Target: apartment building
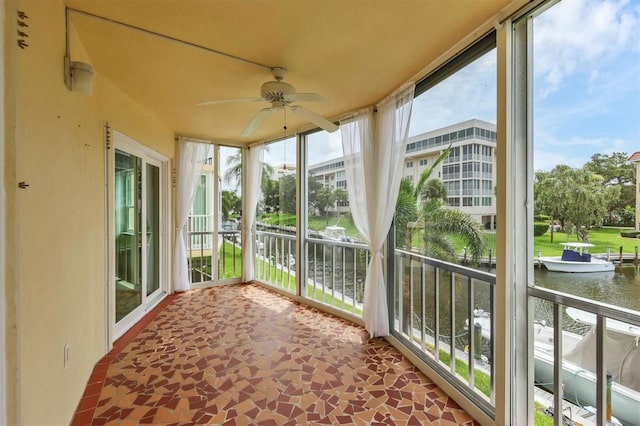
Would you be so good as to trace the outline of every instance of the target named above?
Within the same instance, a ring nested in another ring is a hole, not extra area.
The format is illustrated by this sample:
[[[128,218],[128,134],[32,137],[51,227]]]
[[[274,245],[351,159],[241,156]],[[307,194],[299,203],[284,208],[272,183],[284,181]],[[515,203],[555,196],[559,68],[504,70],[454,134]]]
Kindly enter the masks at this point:
[[[449,155],[432,174],[432,178],[441,179],[447,190],[447,203],[449,207],[465,212],[490,229],[494,229],[496,212],[495,187],[495,151],[497,134],[495,124],[476,119],[472,119],[411,137],[407,143],[403,177],[417,183],[422,172],[435,162],[444,150],[450,146],[451,150]],[[312,179],[332,189],[347,189],[343,158],[338,158],[311,165],[308,172]],[[347,206],[341,206],[336,204],[337,208],[347,210]]]

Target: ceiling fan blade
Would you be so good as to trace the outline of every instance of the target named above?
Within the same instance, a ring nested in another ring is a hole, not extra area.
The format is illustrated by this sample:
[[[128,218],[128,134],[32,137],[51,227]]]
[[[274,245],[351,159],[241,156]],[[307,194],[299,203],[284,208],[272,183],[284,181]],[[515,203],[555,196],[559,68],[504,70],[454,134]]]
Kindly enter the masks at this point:
[[[337,130],[338,126],[330,121],[307,109],[298,105],[294,105],[290,107],[292,112],[306,119],[312,123],[325,130],[329,132],[333,132]]]
[[[300,101],[313,102],[328,102],[325,98],[320,95],[316,93],[294,93],[286,95],[287,99],[298,102]]]
[[[226,103],[241,102],[250,102],[265,101],[261,98],[259,97],[255,97],[253,98],[241,98],[235,99],[217,100],[207,101],[196,104],[198,106],[204,106],[209,105]]]
[[[273,110],[272,108],[264,108],[256,114],[253,118],[247,125],[240,135],[243,137],[247,137],[252,135],[255,131],[262,123],[265,120],[270,116]]]

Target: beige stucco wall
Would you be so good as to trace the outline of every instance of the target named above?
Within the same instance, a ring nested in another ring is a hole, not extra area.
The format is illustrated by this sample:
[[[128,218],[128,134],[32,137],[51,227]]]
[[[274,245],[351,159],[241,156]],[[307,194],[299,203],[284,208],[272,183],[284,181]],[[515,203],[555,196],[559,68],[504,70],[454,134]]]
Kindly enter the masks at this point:
[[[9,384],[9,424],[69,424],[94,364],[105,353],[104,231],[104,174],[103,121],[108,121],[111,127],[173,159],[175,151],[174,133],[169,128],[103,78],[97,68],[92,96],[71,92],[63,84],[63,58],[65,50],[65,9],[61,0],[5,2],[6,17],[14,17],[16,8],[28,15],[28,48],[19,50],[14,37],[7,37],[5,60],[13,61],[14,67],[5,67],[7,80],[16,94],[15,110],[11,105],[4,110],[8,128],[15,124],[15,135],[6,129],[5,179],[7,186],[7,224],[16,228],[7,232],[7,259],[10,264],[6,272],[8,352]],[[72,60],[91,61],[72,30]],[[63,369],[63,349],[66,342],[70,346],[69,368]],[[30,187],[18,190],[15,183],[24,180]]]

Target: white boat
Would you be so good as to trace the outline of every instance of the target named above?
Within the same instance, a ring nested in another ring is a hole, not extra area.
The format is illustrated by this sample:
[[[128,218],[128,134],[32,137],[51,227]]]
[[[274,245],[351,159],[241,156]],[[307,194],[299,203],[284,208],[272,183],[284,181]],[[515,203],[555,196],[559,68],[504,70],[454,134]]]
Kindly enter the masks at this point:
[[[613,415],[624,425],[640,425],[640,343],[640,327],[609,319],[607,323],[607,331],[605,336],[606,358],[606,368],[612,375],[613,380],[611,402]],[[595,331],[596,315],[573,308],[567,308],[566,313],[577,322],[592,326],[591,330],[583,336],[567,331],[562,331],[563,364],[562,362],[563,392],[565,398],[588,410],[595,410],[596,402],[596,362]],[[554,348],[554,330],[543,321],[534,323],[534,376],[537,384],[542,384],[550,390],[553,382]],[[482,310],[474,310],[474,323],[479,323],[482,328],[482,334],[485,339],[490,339],[490,315]]]
[[[609,319],[606,321],[605,346],[606,369],[612,376],[613,381],[611,396],[612,413],[624,425],[640,425],[640,345],[640,328],[623,322]],[[596,334],[595,329],[596,315],[573,308],[567,308],[566,313],[575,321],[592,326],[592,329],[577,342],[565,339],[568,333],[563,331],[563,381],[565,397],[578,402],[583,406],[596,407]],[[536,344],[534,345],[535,369],[536,382],[548,383],[553,381],[553,352],[547,352]]]
[[[592,256],[588,253],[588,248],[594,246],[594,244],[574,242],[568,242],[566,243],[561,243],[563,246],[563,251],[561,256],[549,257],[539,257],[539,261],[550,271],[577,273],[607,272],[616,270],[612,262]]]
[[[320,236],[324,239],[329,240],[341,242],[351,242],[351,239],[346,235],[346,231],[344,227],[339,226],[335,225],[331,225],[325,227],[323,231],[320,232]]]

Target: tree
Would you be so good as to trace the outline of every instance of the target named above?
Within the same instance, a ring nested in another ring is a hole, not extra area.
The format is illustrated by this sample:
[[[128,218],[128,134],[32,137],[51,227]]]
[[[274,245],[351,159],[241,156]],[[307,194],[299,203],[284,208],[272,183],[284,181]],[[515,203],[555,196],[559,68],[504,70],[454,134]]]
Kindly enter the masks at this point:
[[[425,229],[424,238],[426,255],[428,256],[451,261],[455,259],[455,248],[448,235],[453,234],[457,235],[466,243],[466,251],[470,255],[472,263],[478,263],[482,254],[485,249],[482,226],[470,216],[463,212],[446,208],[440,200],[435,200],[424,204],[423,210]]]
[[[227,157],[226,163],[227,169],[224,173],[224,181],[228,184],[234,181],[237,189],[240,186],[242,174],[242,159],[241,152],[239,149],[236,154]]]
[[[428,200],[439,199],[445,201],[447,197],[447,191],[445,186],[443,182],[435,179],[431,179],[426,181],[421,190],[420,194],[421,200]]]
[[[592,173],[585,169],[574,169],[565,165],[559,165],[549,172],[537,172],[534,187],[534,193],[535,205],[539,212],[549,215],[552,223],[554,219],[559,220],[565,229],[570,223],[575,229],[577,238],[584,242],[588,242],[588,228],[601,225],[607,213],[607,207],[613,203],[620,197],[620,186],[604,186],[602,176]]]
[[[224,181],[228,184],[235,181],[236,189],[239,188],[242,180],[242,157],[241,152],[239,149],[236,154],[227,157],[226,164],[227,168],[223,175]],[[272,166],[263,162],[262,165],[262,181],[269,179],[273,176],[274,171]]]
[[[333,191],[328,186],[323,186],[316,194],[318,205],[318,207],[322,213],[326,215],[326,222],[328,225],[328,215],[329,211],[328,208],[334,205],[335,201],[335,195]]]
[[[421,174],[415,189],[416,196],[422,192],[423,188],[427,181],[431,179],[431,176],[433,172],[439,165],[445,159],[449,157],[452,145],[449,145],[430,166],[423,170]]]
[[[625,153],[616,152],[610,155],[604,154],[596,154],[592,155],[591,160],[585,164],[584,168],[593,174],[599,175],[604,179],[603,183],[606,185],[627,185],[635,182],[634,177],[634,168],[632,164],[627,161],[628,155]]]
[[[400,232],[396,231],[396,245],[406,244],[411,245],[411,232],[407,232],[407,238],[402,238],[414,212],[407,206],[411,199],[415,207],[415,213],[419,212],[416,220],[417,226],[424,229],[423,241],[425,245],[425,255],[436,258],[451,261],[455,260],[455,247],[450,238],[451,234],[459,236],[465,243],[472,262],[477,263],[485,249],[482,226],[466,213],[448,208],[445,204],[447,193],[446,188],[442,182],[436,179],[431,179],[431,175],[438,165],[449,156],[450,148],[449,146],[431,166],[423,171],[410,199],[411,183],[404,178],[401,184],[396,210],[396,227],[404,226]]]
[[[235,192],[230,191],[226,190],[221,190],[221,207],[223,218],[223,220],[227,220],[233,215],[241,213],[241,200]]]
[[[281,177],[279,181],[280,197],[280,209],[283,213],[292,214],[296,214],[296,178],[294,174],[289,174]]]
[[[485,249],[482,226],[469,215],[458,210],[447,208],[445,204],[447,193],[443,183],[434,179],[426,181],[421,191],[422,205],[422,214],[424,226],[424,233],[425,255],[450,261],[455,261],[455,247],[448,235],[458,235],[466,244],[466,251],[470,255],[472,263],[478,263]]]
[[[407,178],[403,178],[400,183],[400,187],[396,204],[395,217],[395,228],[396,246],[404,248],[411,249],[411,243],[414,227],[409,228],[410,223],[416,221],[418,217],[417,208],[417,200],[415,194],[415,189],[411,181]]]
[[[550,242],[554,241],[555,220],[559,221],[563,229],[565,225],[565,216],[567,197],[567,193],[569,189],[568,183],[570,182],[570,168],[564,165],[560,165],[555,167],[553,172],[537,172],[535,176],[534,185],[534,209],[537,213],[541,212],[549,216],[549,220],[551,225]]]
[[[345,190],[341,188],[336,188],[334,191],[334,196],[336,204],[336,207],[338,218],[340,218],[340,209],[338,205],[339,204],[345,205],[348,200],[348,192]]]
[[[279,183],[276,181],[269,178],[265,178],[264,175],[261,183],[262,197],[262,201],[264,205],[264,211],[269,212],[279,211],[279,197],[280,199]]]
[[[320,210],[319,206],[318,195],[319,191],[322,189],[324,185],[316,180],[313,175],[310,175],[307,182],[307,188],[308,198],[307,198],[309,213],[311,215],[315,215],[315,209]]]
[[[602,184],[605,186],[616,186],[620,187],[620,197],[607,206],[609,223],[614,222],[614,217],[622,217],[626,207],[631,207],[635,206],[635,177],[633,164],[627,161],[628,155],[625,153],[615,152],[611,155],[603,154],[594,154],[589,162],[585,164],[584,168],[591,173],[599,175],[603,178]]]

